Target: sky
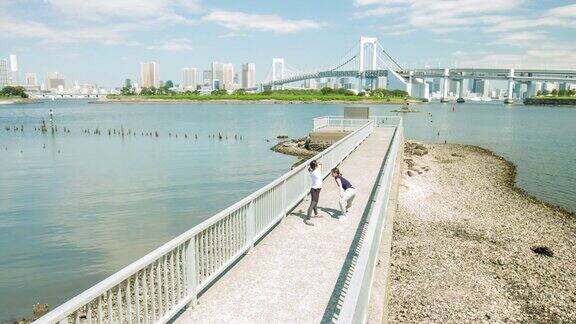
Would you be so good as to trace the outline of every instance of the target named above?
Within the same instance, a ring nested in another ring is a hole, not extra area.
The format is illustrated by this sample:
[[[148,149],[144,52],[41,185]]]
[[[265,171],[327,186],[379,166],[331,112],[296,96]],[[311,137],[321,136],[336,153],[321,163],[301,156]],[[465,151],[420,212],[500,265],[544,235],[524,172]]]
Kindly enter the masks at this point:
[[[238,72],[242,63],[255,62],[258,82],[270,76],[272,57],[284,57],[287,65],[294,70],[310,71],[338,63],[342,56],[358,43],[360,36],[377,37],[382,46],[404,67],[516,67],[576,69],[576,1],[494,0],[209,0],[0,0],[0,58],[8,58],[9,54],[17,54],[21,79],[26,72],[35,72],[42,81],[47,71],[59,71],[65,75],[67,82],[92,83],[108,87],[122,86],[125,78],[138,79],[140,62],[155,61],[159,64],[160,79],[181,83],[183,67],[196,67],[202,70],[209,69],[211,61],[232,62]]]

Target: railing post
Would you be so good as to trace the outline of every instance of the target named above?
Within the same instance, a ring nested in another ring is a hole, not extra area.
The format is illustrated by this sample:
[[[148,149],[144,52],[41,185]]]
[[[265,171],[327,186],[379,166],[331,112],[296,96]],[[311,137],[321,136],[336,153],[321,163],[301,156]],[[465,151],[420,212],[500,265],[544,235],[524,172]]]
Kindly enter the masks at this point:
[[[195,236],[190,239],[188,243],[185,251],[186,255],[185,259],[186,261],[185,267],[186,271],[186,291],[193,296],[188,306],[195,307],[197,303],[197,280],[196,257],[196,249]]]
[[[247,212],[247,219],[246,217],[247,225],[247,238],[249,239],[250,245],[249,252],[253,252],[252,251],[254,247],[256,231],[256,226],[254,206],[254,201],[250,201]]]
[[[282,207],[283,215],[281,219],[281,221],[284,221],[287,216],[288,211],[287,200],[287,188],[286,184],[287,182],[285,178],[282,183]]]

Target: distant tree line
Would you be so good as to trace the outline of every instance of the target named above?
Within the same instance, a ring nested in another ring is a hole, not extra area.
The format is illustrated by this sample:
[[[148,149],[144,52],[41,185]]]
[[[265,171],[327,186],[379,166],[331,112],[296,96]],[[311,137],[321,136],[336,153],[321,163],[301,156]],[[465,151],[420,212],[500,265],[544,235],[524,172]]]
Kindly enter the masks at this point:
[[[373,97],[404,97],[408,96],[408,92],[401,90],[391,90],[380,88],[376,89],[373,89],[367,90],[368,94]]]
[[[406,91],[398,90],[376,89],[359,92],[358,94],[351,90],[342,88],[335,89],[328,87],[324,87],[318,90],[314,89],[288,89],[276,90],[266,89],[258,94],[248,93],[246,89],[235,89],[230,95],[234,96],[254,95],[269,96],[273,95],[290,96],[359,96],[382,97],[405,97],[409,95]],[[167,81],[162,87],[143,87],[140,91],[140,95],[150,96],[157,95],[177,95],[196,96],[200,95],[200,90],[189,90],[179,93],[173,90],[173,82]],[[121,95],[135,95],[137,94],[131,84],[126,84],[121,90]],[[226,96],[230,93],[224,89],[216,89],[211,91],[210,96]]]
[[[29,97],[27,93],[25,91],[24,87],[20,86],[6,86],[0,91],[0,95],[5,96],[14,96],[23,98],[27,98]]]
[[[559,90],[554,88],[551,92],[545,89],[543,90],[538,90],[537,92],[537,96],[561,96],[559,97],[566,96],[576,96],[576,89],[569,89],[571,90],[563,89]]]

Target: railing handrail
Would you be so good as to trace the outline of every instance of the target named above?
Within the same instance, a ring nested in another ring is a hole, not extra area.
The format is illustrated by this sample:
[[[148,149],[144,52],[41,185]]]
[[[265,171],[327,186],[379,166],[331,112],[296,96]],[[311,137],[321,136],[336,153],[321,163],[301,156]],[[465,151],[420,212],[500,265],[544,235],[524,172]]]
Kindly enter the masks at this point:
[[[368,311],[370,295],[373,279],[374,271],[382,233],[387,215],[388,205],[397,162],[398,152],[402,149],[400,146],[403,135],[403,124],[401,118],[394,134],[393,140],[387,151],[383,173],[378,183],[379,188],[377,192],[376,197],[372,204],[373,208],[369,214],[368,223],[363,242],[357,257],[352,275],[349,282],[341,309],[338,318],[338,323],[365,323]]]
[[[395,121],[395,125],[386,124],[385,126],[397,126],[403,118],[400,116],[393,116],[377,115],[373,115],[375,116],[370,116],[366,119],[362,118],[356,119],[348,119],[343,116],[325,116],[317,117],[313,119],[314,130],[315,130],[327,127],[333,127],[336,125],[330,125],[331,120],[333,122],[338,121],[342,123],[347,122],[351,125],[355,122],[367,121],[373,121],[376,123],[373,125],[377,127],[382,126],[377,122],[382,120],[386,121],[390,120],[391,121]],[[321,124],[318,128],[321,120],[325,120],[326,122]],[[349,126],[348,124],[343,126]]]
[[[107,291],[121,284],[143,269],[153,264],[175,249],[189,240],[194,239],[195,235],[203,231],[224,218],[246,206],[265,193],[271,190],[297,173],[302,171],[312,159],[320,159],[334,150],[348,140],[352,138],[358,133],[369,127],[373,127],[373,121],[369,121],[342,139],[341,139],[324,151],[319,153],[315,156],[261,188],[244,198],[212,216],[157,248],[79,294],[53,310],[36,321],[35,323],[52,323],[67,319],[67,317],[76,312],[82,307],[99,297]],[[208,280],[200,285],[201,288],[206,286],[215,279]],[[258,235],[255,233],[254,240],[257,240],[265,234]],[[330,170],[325,170],[326,175]]]

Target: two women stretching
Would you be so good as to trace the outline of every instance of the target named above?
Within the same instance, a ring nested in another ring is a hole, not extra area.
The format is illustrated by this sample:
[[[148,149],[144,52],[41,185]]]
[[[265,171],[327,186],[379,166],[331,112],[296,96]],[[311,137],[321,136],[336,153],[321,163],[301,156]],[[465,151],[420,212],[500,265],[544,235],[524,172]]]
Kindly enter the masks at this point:
[[[343,177],[339,169],[335,167],[331,170],[331,174],[334,178],[340,190],[340,198],[339,202],[342,214],[342,216],[338,219],[341,221],[347,221],[347,213],[351,206],[356,194],[356,191],[349,181]]]
[[[311,176],[312,182],[311,191],[310,189],[311,201],[307,212],[307,216],[304,221],[305,225],[314,226],[314,223],[311,222],[312,212],[314,212],[314,217],[319,217],[317,207],[322,187],[322,162],[314,160],[310,164],[308,170]],[[356,191],[350,182],[344,178],[338,168],[333,168],[330,173],[334,178],[339,188],[340,194],[339,204],[341,209],[342,215],[339,219],[341,221],[346,221],[348,212],[356,195]]]

